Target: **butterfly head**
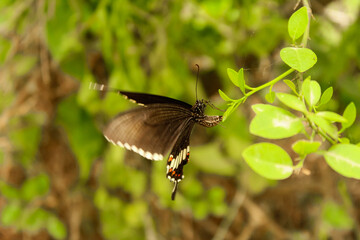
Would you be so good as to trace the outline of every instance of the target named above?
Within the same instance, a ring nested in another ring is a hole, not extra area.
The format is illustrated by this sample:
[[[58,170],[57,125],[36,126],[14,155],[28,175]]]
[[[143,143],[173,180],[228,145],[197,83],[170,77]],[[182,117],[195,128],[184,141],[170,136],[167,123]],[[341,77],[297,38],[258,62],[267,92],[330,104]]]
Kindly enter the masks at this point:
[[[203,115],[206,107],[206,105],[204,101],[205,100],[196,100],[196,101],[195,105],[192,108],[193,112],[199,115]]]

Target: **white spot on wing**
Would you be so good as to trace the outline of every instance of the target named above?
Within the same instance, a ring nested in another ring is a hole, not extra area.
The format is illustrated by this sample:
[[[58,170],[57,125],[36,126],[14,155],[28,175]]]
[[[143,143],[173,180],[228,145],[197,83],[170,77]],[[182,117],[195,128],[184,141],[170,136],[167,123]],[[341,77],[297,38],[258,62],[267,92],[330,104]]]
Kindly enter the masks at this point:
[[[109,138],[105,135],[104,135],[106,139],[106,140],[115,145],[116,145],[114,141]]]
[[[138,153],[138,148],[134,145],[132,145],[131,148],[131,150],[137,153]]]
[[[149,159],[152,160],[152,154],[151,153],[147,151],[146,153],[145,151],[144,157]]]
[[[118,140],[117,145],[123,148],[125,146],[119,141]]]
[[[131,148],[129,144],[127,143],[125,143],[124,146],[126,149],[131,150]]]

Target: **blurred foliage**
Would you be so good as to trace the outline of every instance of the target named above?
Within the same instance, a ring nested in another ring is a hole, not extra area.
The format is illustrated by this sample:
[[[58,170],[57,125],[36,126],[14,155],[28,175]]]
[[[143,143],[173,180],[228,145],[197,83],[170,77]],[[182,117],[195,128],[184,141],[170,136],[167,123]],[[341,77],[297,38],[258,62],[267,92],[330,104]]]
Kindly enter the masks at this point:
[[[267,180],[253,173],[244,163],[241,153],[249,145],[258,140],[249,135],[249,121],[253,115],[250,105],[264,101],[266,91],[253,96],[222,125],[206,130],[196,127],[191,139],[190,163],[185,167],[185,178],[181,185],[175,203],[170,200],[172,184],[165,178],[165,162],[150,162],[105,142],[101,132],[107,122],[118,113],[134,106],[115,94],[102,95],[88,89],[89,82],[94,81],[125,90],[164,95],[191,103],[195,102],[196,63],[200,65],[199,98],[210,99],[219,109],[226,106],[217,93],[219,87],[230,96],[237,96],[241,94],[228,79],[227,68],[238,69],[243,66],[245,77],[255,86],[265,83],[285,69],[279,57],[280,49],[291,44],[287,29],[287,22],[295,7],[296,1],[271,0],[243,1],[228,0],[176,1],[138,0],[107,1],[1,0],[0,5],[0,197],[1,218],[0,238],[9,239],[206,239],[220,239],[218,233],[226,229],[226,239],[242,238],[250,230],[252,239],[276,239],[298,237],[302,239],[359,238],[359,182],[341,177],[328,168],[321,157],[313,158],[306,167],[312,171],[311,175],[300,174],[282,182]],[[329,110],[341,113],[351,101],[360,107],[360,61],[359,0],[341,1],[314,1],[309,44],[318,57],[317,64],[307,73],[321,84],[321,90],[333,86],[334,93]],[[360,143],[360,125],[356,121],[345,135],[353,142]],[[294,141],[280,142],[290,153]],[[207,108],[207,114],[219,114],[218,110]],[[337,182],[343,182],[346,187],[337,188]],[[246,198],[236,197],[246,192]]]

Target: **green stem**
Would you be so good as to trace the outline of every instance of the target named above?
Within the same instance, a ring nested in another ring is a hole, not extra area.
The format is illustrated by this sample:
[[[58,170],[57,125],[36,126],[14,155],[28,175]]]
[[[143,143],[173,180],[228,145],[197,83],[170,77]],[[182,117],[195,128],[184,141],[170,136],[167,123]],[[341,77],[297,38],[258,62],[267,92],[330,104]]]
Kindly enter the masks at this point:
[[[246,97],[248,97],[257,92],[269,86],[271,86],[275,84],[277,82],[281,80],[296,70],[294,69],[290,69],[280,75],[276,78],[268,82],[267,83],[255,88],[253,88],[253,90],[245,94]]]
[[[306,47],[307,46],[307,42],[309,38],[310,24],[312,13],[311,7],[310,6],[307,0],[303,0],[303,5],[307,8],[308,16],[308,24],[306,28],[305,33],[303,35],[302,41],[301,43],[303,47]]]

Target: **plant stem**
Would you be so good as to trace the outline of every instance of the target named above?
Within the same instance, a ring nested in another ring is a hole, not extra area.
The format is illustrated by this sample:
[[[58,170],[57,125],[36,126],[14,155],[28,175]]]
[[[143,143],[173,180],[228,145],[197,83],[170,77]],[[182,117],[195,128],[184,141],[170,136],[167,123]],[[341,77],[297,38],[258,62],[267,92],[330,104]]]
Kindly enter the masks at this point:
[[[312,11],[310,6],[308,2],[308,0],[304,0],[302,1],[304,6],[306,7],[308,15],[308,24],[305,31],[303,35],[302,41],[301,43],[303,47],[306,47],[307,46],[307,42],[309,38],[310,24],[311,17],[312,15]]]
[[[268,82],[267,83],[255,88],[253,88],[253,90],[245,94],[247,95],[244,96],[248,97],[257,92],[269,86],[271,86],[275,84],[277,82],[281,80],[288,75],[295,71],[295,69],[290,69],[288,70],[274,79]]]

